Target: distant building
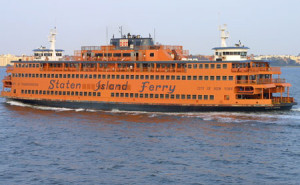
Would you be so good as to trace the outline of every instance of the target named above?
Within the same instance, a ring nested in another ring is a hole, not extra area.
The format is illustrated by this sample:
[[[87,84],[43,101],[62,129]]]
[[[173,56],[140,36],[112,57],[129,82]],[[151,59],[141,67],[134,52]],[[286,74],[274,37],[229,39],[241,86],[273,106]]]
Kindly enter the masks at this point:
[[[11,65],[11,61],[19,61],[17,60],[28,61],[33,60],[33,56],[24,56],[26,55],[21,56],[17,56],[9,54],[5,54],[7,55],[0,55],[0,66],[4,66]]]
[[[288,59],[296,61],[295,62],[300,64],[300,56],[286,55],[261,55],[253,57],[257,60],[266,60],[274,58],[284,59],[284,60]]]

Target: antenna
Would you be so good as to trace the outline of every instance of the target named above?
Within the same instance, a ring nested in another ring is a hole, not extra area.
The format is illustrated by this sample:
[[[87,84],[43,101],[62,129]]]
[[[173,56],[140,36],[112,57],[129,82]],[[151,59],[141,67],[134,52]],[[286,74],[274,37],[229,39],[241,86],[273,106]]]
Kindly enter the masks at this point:
[[[49,41],[51,44],[51,48],[50,48],[52,51],[52,55],[51,60],[54,60],[55,62],[56,58],[56,52],[55,48],[56,40],[56,33],[57,35],[56,26],[54,29],[50,30]]]
[[[222,28],[222,26],[219,26],[219,30],[221,31],[221,47],[227,47],[226,40],[228,37],[229,39],[229,33],[227,30],[226,32],[227,26],[225,23]]]
[[[156,35],[156,31],[154,27],[154,36],[153,43],[155,44]]]
[[[121,35],[121,39],[123,37],[122,30],[122,26],[119,26],[119,31]]]

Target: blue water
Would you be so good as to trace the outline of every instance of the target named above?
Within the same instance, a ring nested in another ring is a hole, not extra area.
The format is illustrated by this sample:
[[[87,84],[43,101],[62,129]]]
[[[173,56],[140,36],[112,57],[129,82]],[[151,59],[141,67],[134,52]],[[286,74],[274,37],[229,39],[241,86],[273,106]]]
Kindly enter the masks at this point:
[[[300,108],[298,104],[291,111],[281,112],[252,113],[168,113],[122,112],[117,110],[108,112],[78,109],[74,110],[58,108],[31,106],[14,102],[5,102],[4,98],[0,98],[0,184],[300,184]],[[290,94],[300,102],[300,68],[283,68],[281,77],[287,79],[293,86]],[[2,80],[5,69],[0,69],[0,76]]]

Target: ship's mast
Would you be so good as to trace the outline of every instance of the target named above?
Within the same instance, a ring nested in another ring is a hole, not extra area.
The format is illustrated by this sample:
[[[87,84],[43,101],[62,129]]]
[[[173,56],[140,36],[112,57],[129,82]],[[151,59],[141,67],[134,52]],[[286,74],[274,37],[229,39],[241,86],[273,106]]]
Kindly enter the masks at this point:
[[[56,33],[56,27],[50,31],[49,40],[49,41],[51,44],[51,48],[50,48],[52,51],[52,56],[50,60],[55,61],[56,59],[56,52],[55,48],[56,38],[57,31]]]
[[[228,37],[229,39],[229,34],[226,30],[227,26],[225,23],[222,28],[222,26],[219,27],[219,29],[221,32],[221,47],[227,47],[226,40]]]

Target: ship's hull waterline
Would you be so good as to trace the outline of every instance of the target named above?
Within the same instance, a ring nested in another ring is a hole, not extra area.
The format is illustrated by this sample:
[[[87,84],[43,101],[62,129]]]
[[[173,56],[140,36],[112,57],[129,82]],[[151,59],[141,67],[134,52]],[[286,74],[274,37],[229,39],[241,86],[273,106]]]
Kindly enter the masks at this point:
[[[199,112],[220,111],[224,112],[229,111],[233,111],[237,112],[242,111],[261,111],[286,110],[290,110],[295,103],[284,103],[276,105],[269,106],[257,105],[255,106],[251,105],[247,106],[243,106],[237,105],[239,106],[231,105],[226,106],[224,105],[220,106],[216,105],[209,106],[205,105],[185,105],[151,104],[137,104],[129,103],[107,102],[80,101],[61,101],[45,100],[15,99],[11,98],[7,98],[7,101],[15,101],[27,104],[40,106],[53,107],[64,108],[77,109],[100,110],[108,111],[112,110],[129,111],[136,111],[159,112]]]

